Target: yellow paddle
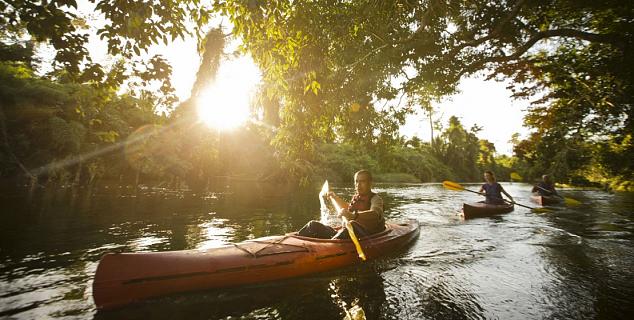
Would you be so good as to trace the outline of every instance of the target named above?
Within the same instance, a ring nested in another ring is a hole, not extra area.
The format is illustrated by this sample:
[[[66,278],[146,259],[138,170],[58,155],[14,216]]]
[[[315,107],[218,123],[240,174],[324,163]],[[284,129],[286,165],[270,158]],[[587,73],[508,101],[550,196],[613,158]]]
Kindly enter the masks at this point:
[[[467,189],[463,186],[455,182],[449,181],[443,181],[443,187],[444,187],[450,190],[459,191],[467,191],[482,195],[484,195],[480,193],[472,190]],[[530,209],[536,212],[551,212],[553,211],[545,208],[538,208],[526,206],[513,201],[509,201],[504,199],[501,199],[504,201],[516,205]]]
[[[510,178],[515,181],[522,181],[522,177],[516,172],[512,172],[510,175]]]
[[[343,226],[345,226],[354,245],[358,254],[359,258],[365,261],[366,259],[365,253],[364,253],[357,237],[354,231],[352,223],[345,217],[341,216],[342,220]],[[329,188],[328,181],[325,182],[320,193],[320,197],[322,197],[330,192]],[[336,212],[340,212],[342,208],[341,208],[334,198],[330,198],[331,202],[335,208]]]
[[[563,199],[566,205],[573,206],[577,206],[581,204],[581,202],[575,199],[567,197],[564,197],[558,194],[554,194],[551,191],[546,189],[539,186],[535,186],[538,188],[556,196]]]

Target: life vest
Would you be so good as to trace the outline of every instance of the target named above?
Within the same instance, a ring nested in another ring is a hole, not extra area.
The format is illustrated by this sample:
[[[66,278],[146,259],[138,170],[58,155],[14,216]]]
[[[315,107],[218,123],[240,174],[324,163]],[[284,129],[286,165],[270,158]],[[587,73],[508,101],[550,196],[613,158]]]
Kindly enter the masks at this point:
[[[354,195],[349,205],[348,210],[352,212],[353,211],[365,211],[370,209],[371,207],[371,200],[375,193],[371,192],[367,195],[360,195],[358,194]]]
[[[353,221],[359,224],[364,230],[368,234],[373,234],[385,230],[385,221],[383,216],[381,211],[381,213],[367,213],[357,216]],[[348,208],[348,210],[352,212],[357,211],[366,211],[371,209],[371,199],[377,194],[371,192],[366,195],[360,195],[358,194],[353,197]]]

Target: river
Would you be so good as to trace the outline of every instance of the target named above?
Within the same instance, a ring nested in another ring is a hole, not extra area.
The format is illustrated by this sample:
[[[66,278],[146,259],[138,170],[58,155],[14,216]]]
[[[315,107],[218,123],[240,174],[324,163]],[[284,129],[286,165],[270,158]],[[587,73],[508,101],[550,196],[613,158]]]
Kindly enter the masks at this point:
[[[384,197],[388,221],[413,217],[421,223],[420,236],[411,246],[389,257],[322,274],[260,285],[174,295],[107,312],[97,311],[93,302],[91,284],[99,258],[106,252],[162,251],[204,248],[297,230],[307,221],[319,217],[318,190],[299,191],[285,187],[245,183],[235,184],[220,192],[200,195],[184,191],[148,188],[135,192],[129,187],[92,190],[40,190],[30,193],[5,189],[0,195],[0,318],[16,319],[342,319],[350,306],[359,305],[368,319],[625,319],[634,314],[634,196],[631,192],[611,194],[602,191],[562,190],[562,194],[583,202],[581,206],[553,208],[549,213],[535,213],[519,206],[511,213],[494,217],[465,220],[458,214],[462,203],[481,200],[473,193],[444,190],[440,184],[377,184],[374,189]],[[506,190],[521,204],[537,206],[529,201],[531,185],[518,183],[502,183]],[[349,197],[354,191],[350,188],[334,187],[335,192]],[[465,185],[476,190],[479,185]]]

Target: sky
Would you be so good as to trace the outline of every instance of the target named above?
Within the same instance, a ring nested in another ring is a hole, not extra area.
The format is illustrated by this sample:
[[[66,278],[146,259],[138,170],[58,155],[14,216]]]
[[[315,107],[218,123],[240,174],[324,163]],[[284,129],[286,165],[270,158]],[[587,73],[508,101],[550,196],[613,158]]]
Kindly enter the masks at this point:
[[[486,81],[482,78],[472,77],[463,79],[459,85],[460,93],[448,97],[433,105],[437,113],[433,119],[440,119],[444,127],[448,124],[448,119],[452,116],[457,116],[465,128],[470,129],[475,123],[483,129],[477,134],[480,139],[486,139],[495,144],[496,150],[499,154],[512,155],[512,145],[509,141],[514,133],[519,133],[521,138],[526,138],[529,130],[523,126],[523,118],[529,104],[527,100],[512,100],[510,91],[506,89],[506,83],[492,80]],[[401,128],[401,133],[408,137],[418,136],[422,141],[430,141],[430,135],[429,122],[425,114],[421,114],[408,117],[406,125]]]

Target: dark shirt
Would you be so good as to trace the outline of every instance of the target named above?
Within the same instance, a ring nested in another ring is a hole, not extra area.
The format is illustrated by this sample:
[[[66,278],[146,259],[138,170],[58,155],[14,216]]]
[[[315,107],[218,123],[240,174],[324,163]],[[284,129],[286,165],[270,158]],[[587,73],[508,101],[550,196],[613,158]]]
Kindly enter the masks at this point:
[[[501,192],[502,188],[502,186],[498,183],[496,182],[492,184],[487,183],[483,184],[482,188],[485,192],[485,203],[492,204],[502,204],[504,203]]]
[[[542,196],[548,196],[557,195],[557,193],[555,189],[553,184],[548,184],[542,181],[537,186],[533,188],[532,192],[537,193]]]

